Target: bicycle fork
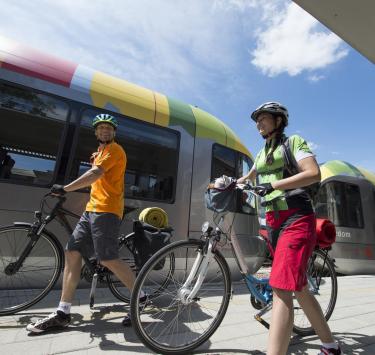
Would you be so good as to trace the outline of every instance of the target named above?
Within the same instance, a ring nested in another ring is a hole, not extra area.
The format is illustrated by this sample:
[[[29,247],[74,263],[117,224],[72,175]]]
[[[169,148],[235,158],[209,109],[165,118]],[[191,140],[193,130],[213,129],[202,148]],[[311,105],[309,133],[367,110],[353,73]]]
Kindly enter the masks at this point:
[[[206,253],[203,249],[199,250],[191,271],[187,279],[183,285],[178,292],[178,297],[181,302],[185,305],[191,303],[194,299],[202,284],[204,280],[208,270],[209,264],[211,260],[213,252],[212,253],[213,244],[211,240],[208,243]],[[192,288],[191,284],[195,278],[196,280]]]

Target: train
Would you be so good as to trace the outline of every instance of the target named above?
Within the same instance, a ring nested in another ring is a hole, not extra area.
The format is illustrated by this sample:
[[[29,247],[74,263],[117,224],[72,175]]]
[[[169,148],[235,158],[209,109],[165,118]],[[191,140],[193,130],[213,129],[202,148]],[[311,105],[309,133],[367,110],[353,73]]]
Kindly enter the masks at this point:
[[[131,231],[133,221],[143,209],[152,206],[164,208],[174,229],[174,240],[200,236],[202,223],[207,220],[214,223],[214,213],[205,207],[204,193],[209,182],[222,175],[237,177],[245,175],[253,165],[253,156],[231,128],[218,118],[199,108],[131,83],[127,81],[51,55],[0,36],[0,156],[0,225],[11,224],[15,221],[31,222],[41,199],[54,183],[67,184],[90,168],[89,158],[97,146],[90,120],[98,113],[114,114],[119,122],[116,140],[126,150],[128,163],[125,178],[125,197],[126,213],[121,229],[124,234]],[[374,223],[375,199],[375,175],[340,161],[331,161],[321,165],[323,179],[316,208],[318,215],[331,218],[337,225],[337,240],[332,250],[339,273],[375,273],[375,227]],[[224,228],[230,229],[237,252],[242,254],[249,272],[253,272],[260,267],[263,258],[260,254],[264,247],[259,236],[258,210],[238,204],[237,210],[226,217]],[[66,207],[79,215],[83,211],[88,198],[88,189],[69,193]],[[64,246],[68,237],[59,225],[55,224],[50,228]],[[223,248],[233,272],[238,272],[231,250],[227,245]],[[345,206],[337,203],[344,190]],[[349,221],[341,221],[344,209]],[[353,197],[347,198],[348,191]]]

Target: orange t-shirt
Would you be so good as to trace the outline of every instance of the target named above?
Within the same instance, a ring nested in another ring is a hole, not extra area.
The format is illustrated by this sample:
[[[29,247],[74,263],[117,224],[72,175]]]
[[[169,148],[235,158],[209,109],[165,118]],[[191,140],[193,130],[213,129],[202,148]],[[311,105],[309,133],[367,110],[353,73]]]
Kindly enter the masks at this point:
[[[113,142],[103,147],[99,147],[97,152],[94,153],[92,157],[94,159],[92,165],[97,166],[103,169],[104,173],[101,178],[100,178],[91,185],[90,199],[86,207],[86,211],[93,212],[107,212],[116,214],[121,218],[123,217],[124,203],[124,178],[127,160],[125,152],[119,144]]]

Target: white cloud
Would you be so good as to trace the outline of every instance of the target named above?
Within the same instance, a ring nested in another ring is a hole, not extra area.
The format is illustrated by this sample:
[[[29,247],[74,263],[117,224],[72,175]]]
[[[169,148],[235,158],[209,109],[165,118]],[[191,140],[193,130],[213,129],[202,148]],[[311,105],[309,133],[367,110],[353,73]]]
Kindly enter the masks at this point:
[[[263,0],[215,0],[214,3],[214,8],[230,10],[234,9],[235,10],[245,11],[249,9],[250,8],[256,8],[260,6],[262,1]]]
[[[317,20],[292,2],[287,6],[278,12],[264,12],[268,18],[267,25],[265,29],[260,28],[256,35],[257,45],[255,49],[252,53],[253,56],[252,63],[258,68],[267,76],[273,77],[285,72],[292,76],[297,75],[304,71],[312,71],[317,69],[321,69],[336,62],[347,55],[348,50],[344,48],[342,40],[334,34],[330,32],[322,30]]]
[[[309,147],[312,151],[314,151],[318,149],[319,149],[319,145],[311,141],[308,141],[307,143]]]
[[[308,75],[308,79],[309,81],[314,83],[319,81],[325,78],[325,76],[321,75],[314,74],[309,76]]]
[[[235,46],[235,28],[233,20],[223,9],[215,8],[211,2],[197,1],[182,1],[168,2],[160,0],[125,0],[121,1],[61,0],[55,2],[47,0],[36,0],[28,2],[17,0],[11,2],[0,0],[2,11],[2,20],[0,24],[0,33],[5,36],[58,56],[128,80],[135,83],[175,97],[183,96],[185,92],[197,93],[208,84],[213,75],[233,71],[237,62]]]

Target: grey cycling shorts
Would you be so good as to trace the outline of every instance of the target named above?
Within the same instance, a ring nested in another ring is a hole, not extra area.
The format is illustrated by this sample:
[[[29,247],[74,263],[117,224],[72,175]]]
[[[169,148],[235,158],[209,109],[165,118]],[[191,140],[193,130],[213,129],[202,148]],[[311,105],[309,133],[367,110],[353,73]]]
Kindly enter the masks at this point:
[[[78,251],[83,255],[89,257],[95,257],[99,260],[111,260],[118,259],[119,255],[119,243],[118,239],[121,221],[119,217],[112,213],[102,213],[88,212],[84,212],[76,226],[66,246],[66,250],[73,251]]]

